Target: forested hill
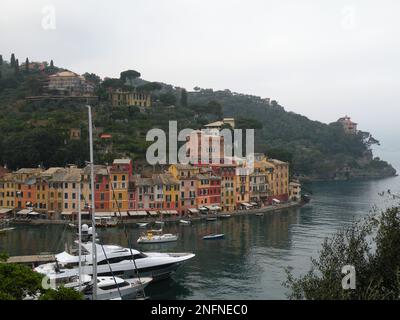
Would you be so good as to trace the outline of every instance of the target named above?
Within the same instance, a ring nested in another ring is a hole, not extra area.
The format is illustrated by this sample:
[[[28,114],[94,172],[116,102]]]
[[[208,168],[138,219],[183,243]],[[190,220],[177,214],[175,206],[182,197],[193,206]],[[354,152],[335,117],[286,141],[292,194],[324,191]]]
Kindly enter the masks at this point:
[[[144,140],[148,130],[156,127],[168,131],[168,120],[178,120],[178,129],[189,128],[197,129],[212,121],[220,120],[224,117],[235,117],[237,128],[254,128],[256,133],[256,152],[266,153],[270,157],[291,162],[291,173],[304,178],[321,179],[392,176],[396,171],[386,162],[373,158],[370,148],[372,144],[377,142],[369,133],[361,132],[356,135],[347,135],[341,126],[335,123],[329,125],[310,120],[303,116],[287,111],[274,100],[269,104],[259,97],[235,93],[228,90],[218,91],[197,88],[193,91],[189,91],[159,82],[148,82],[140,78],[140,73],[133,71],[122,72],[120,79],[107,79],[103,81],[93,73],[87,73],[83,76],[95,85],[97,98],[94,102],[95,143],[97,162],[110,162],[114,157],[131,156],[137,165],[136,170],[142,170],[145,163],[145,153],[149,143]],[[32,70],[4,61],[0,58],[0,129],[1,133],[0,146],[0,165],[7,165],[10,169],[39,166],[61,166],[73,163],[83,165],[88,158],[87,149],[87,112],[84,101],[67,99],[59,100],[44,99],[37,101],[28,101],[26,97],[43,95],[43,84],[48,76],[63,69],[55,67],[52,62],[43,70]],[[136,88],[151,94],[153,102],[151,108],[125,107],[112,107],[106,92],[109,87],[129,89]],[[81,136],[79,140],[72,139],[70,129],[81,129]],[[112,140],[103,140],[99,138],[102,133],[111,134]]]
[[[256,132],[256,151],[264,152],[271,156],[291,162],[293,171],[299,175],[303,175],[315,179],[325,179],[370,176],[390,176],[395,174],[395,170],[386,162],[372,156],[371,145],[380,143],[368,132],[360,132],[356,135],[346,134],[340,124],[335,122],[328,125],[317,121],[313,121],[302,115],[287,111],[275,101],[268,103],[259,97],[232,92],[228,90],[218,91],[196,88],[197,90],[189,94],[189,102],[193,104],[204,104],[208,101],[216,101],[223,106],[224,117],[233,117],[237,119],[245,119],[249,122],[253,122],[255,127],[259,128]]]

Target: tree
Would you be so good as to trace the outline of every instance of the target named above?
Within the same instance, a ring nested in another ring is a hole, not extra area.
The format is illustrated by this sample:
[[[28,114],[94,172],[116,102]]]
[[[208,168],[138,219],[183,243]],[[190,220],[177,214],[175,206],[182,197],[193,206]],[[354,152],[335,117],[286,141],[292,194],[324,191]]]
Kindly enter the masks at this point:
[[[11,54],[10,63],[11,67],[15,67],[15,62],[16,62],[14,53]]]
[[[54,68],[54,63],[52,59],[50,63],[50,68]]]
[[[182,89],[181,92],[181,97],[180,102],[182,107],[187,107],[187,91],[184,89]]]
[[[15,73],[18,74],[19,72],[19,61],[17,58],[15,61]]]
[[[25,70],[28,71],[29,71],[29,60],[30,59],[26,58],[25,65]]]
[[[385,210],[379,215],[371,215],[364,220],[356,222],[340,231],[329,239],[325,239],[318,259],[312,259],[312,267],[307,274],[296,279],[288,269],[287,271],[288,277],[284,285],[291,290],[288,294],[289,299],[307,299],[311,300],[322,299],[336,300],[355,299],[359,300],[380,299],[400,299],[400,210],[397,206]],[[356,274],[356,290],[344,290],[342,286],[343,277],[342,268],[347,265],[355,266]]]
[[[66,288],[62,286],[56,290],[51,289],[47,290],[46,291],[46,292],[39,297],[39,300],[66,300],[70,301],[75,300],[83,300],[85,296],[81,293],[71,288]]]
[[[157,82],[150,82],[148,83],[147,83],[137,87],[137,90],[140,91],[145,91],[149,92],[159,90],[162,88],[161,84]]]
[[[97,75],[93,73],[89,73],[87,72],[83,74],[83,76],[87,81],[91,82],[96,85],[100,84],[101,80],[101,78]]]
[[[124,83],[128,80],[132,80],[140,77],[141,75],[140,73],[134,70],[127,70],[120,73],[120,81],[121,79]]]
[[[0,294],[7,297],[11,299],[22,300],[26,294],[31,295],[35,295],[42,289],[41,284],[42,280],[42,276],[24,265],[0,263]]]
[[[165,106],[175,105],[176,101],[176,99],[175,95],[171,92],[166,92],[168,93],[161,94],[159,98],[159,99],[163,104]]]
[[[0,57],[0,66],[3,65],[3,58],[1,54]]]

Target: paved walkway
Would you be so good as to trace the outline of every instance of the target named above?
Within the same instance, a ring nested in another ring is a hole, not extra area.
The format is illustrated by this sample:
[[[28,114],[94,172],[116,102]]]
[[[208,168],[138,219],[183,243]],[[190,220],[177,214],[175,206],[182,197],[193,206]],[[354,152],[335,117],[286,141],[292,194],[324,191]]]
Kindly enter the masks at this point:
[[[301,204],[297,202],[291,202],[289,203],[273,205],[256,209],[240,210],[228,212],[221,212],[217,214],[208,215],[214,217],[219,217],[228,214],[232,216],[243,215],[250,215],[258,213],[274,212],[285,209],[299,207]],[[135,224],[139,222],[153,222],[157,221],[172,222],[178,222],[182,219],[186,220],[195,221],[206,219],[206,216],[199,216],[186,216],[182,217],[178,216],[174,217],[165,217],[162,219],[159,217],[140,217],[124,219],[124,223],[129,224]],[[73,221],[67,220],[59,220],[40,219],[36,219],[25,223],[35,225],[46,224],[69,224]],[[82,220],[82,223],[90,224],[92,222],[89,220]]]

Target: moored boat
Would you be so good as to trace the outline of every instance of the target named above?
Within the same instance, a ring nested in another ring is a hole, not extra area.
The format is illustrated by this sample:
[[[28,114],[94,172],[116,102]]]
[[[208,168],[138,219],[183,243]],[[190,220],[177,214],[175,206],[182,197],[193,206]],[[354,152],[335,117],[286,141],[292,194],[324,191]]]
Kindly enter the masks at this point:
[[[211,235],[204,236],[203,239],[206,240],[210,240],[223,239],[225,235],[223,234],[209,234]]]
[[[158,243],[173,242],[178,240],[178,235],[170,234],[162,234],[162,230],[149,230],[146,235],[141,236],[137,241],[137,243],[147,244],[154,243]]]
[[[180,220],[180,224],[186,225],[190,225],[191,223],[191,221],[187,220]]]

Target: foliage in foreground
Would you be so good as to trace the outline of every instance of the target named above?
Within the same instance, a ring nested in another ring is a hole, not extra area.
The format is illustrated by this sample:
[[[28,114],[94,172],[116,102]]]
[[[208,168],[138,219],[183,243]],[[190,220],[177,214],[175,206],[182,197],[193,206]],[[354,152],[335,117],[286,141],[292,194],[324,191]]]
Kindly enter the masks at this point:
[[[299,299],[320,300],[324,299],[333,300],[400,300],[400,212],[399,207],[392,207],[381,213],[381,215],[370,216],[363,221],[357,222],[339,232],[329,239],[325,239],[318,259],[312,259],[312,267],[308,273],[298,278],[294,277],[290,270],[287,270],[287,280],[284,284],[290,291],[287,295],[289,299]],[[345,275],[341,273],[344,265],[351,265],[355,267],[356,273],[356,290],[343,290],[342,285],[342,280]]]
[[[39,300],[83,300],[83,294],[75,290],[70,288],[66,288],[62,286],[56,290],[50,289],[40,296]]]
[[[22,300],[26,295],[33,296],[40,294],[40,300],[83,300],[83,295],[73,289],[60,287],[58,290],[44,290],[42,286],[42,275],[33,271],[29,268],[23,265],[17,264],[8,264],[0,262],[0,300]]]

